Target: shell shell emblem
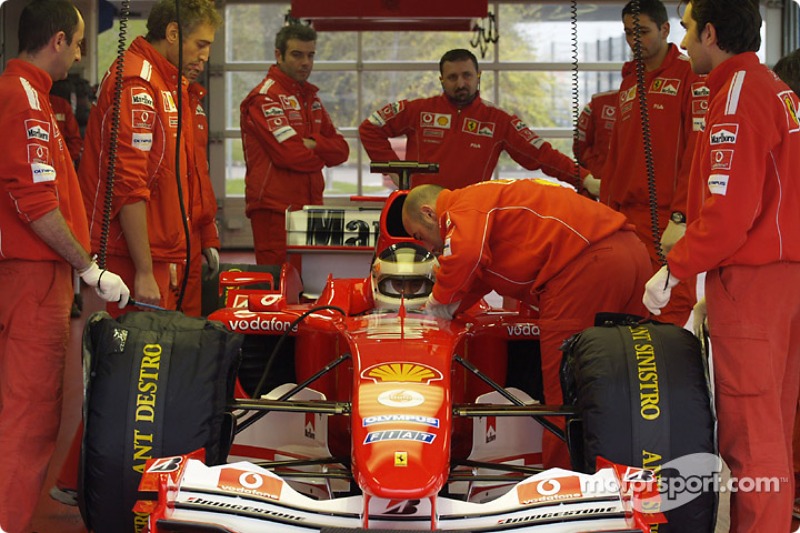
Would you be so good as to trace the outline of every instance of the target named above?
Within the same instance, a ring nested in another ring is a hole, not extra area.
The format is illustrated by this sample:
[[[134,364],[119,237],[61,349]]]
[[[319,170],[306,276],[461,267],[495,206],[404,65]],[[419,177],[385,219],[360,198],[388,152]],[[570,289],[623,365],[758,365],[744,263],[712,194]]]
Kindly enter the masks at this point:
[[[364,379],[370,379],[377,383],[396,382],[429,383],[433,381],[438,381],[444,379],[441,372],[426,365],[415,363],[408,363],[396,362],[394,363],[383,363],[369,367],[362,372],[361,377]]]

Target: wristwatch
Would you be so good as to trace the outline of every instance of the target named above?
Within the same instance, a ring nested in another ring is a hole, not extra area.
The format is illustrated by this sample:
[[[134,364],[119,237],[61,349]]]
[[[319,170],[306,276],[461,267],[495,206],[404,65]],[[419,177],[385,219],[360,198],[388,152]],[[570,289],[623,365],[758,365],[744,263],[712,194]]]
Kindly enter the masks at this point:
[[[684,213],[679,211],[673,211],[670,218],[672,222],[676,223],[677,224],[685,224],[686,222],[686,217]]]

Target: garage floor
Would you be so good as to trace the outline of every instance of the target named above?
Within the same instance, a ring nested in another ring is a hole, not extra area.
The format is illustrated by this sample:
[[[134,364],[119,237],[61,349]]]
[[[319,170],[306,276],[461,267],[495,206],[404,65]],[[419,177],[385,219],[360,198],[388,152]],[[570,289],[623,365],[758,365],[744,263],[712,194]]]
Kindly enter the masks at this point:
[[[103,307],[92,291],[84,290],[84,310],[81,318],[71,320],[71,339],[67,357],[64,391],[64,403],[61,430],[59,434],[57,446],[34,520],[32,531],[36,533],[81,533],[85,532],[77,507],[69,507],[52,500],[47,493],[53,484],[59,468],[68,449],[79,421],[82,396],[80,366],[80,341],[85,320],[90,314]],[[254,263],[253,253],[237,252],[223,252],[222,262],[239,263]],[[728,498],[722,497],[716,533],[728,532]]]

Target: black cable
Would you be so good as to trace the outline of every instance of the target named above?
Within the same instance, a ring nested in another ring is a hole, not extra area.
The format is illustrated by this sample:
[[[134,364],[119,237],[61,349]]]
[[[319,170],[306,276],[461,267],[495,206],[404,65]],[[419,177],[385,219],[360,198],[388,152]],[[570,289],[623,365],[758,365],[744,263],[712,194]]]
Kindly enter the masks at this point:
[[[261,377],[252,395],[253,398],[259,398],[263,393],[263,389],[266,384],[268,376],[280,350],[289,334],[294,328],[311,314],[326,309],[337,311],[345,317],[347,316],[346,312],[340,307],[328,305],[314,307],[304,312],[287,327],[276,344],[269,356]]]
[[[180,174],[181,140],[183,117],[183,36],[182,27],[180,19],[180,0],[175,0],[176,8],[176,21],[178,28],[178,35],[179,45],[178,58],[177,109],[178,115],[177,120],[175,157],[175,173],[178,192],[178,197],[184,231],[186,248],[186,261],[180,290],[176,303],[176,310],[180,312],[188,281],[191,257],[191,237],[186,208],[184,204],[182,187]],[[191,162],[187,160],[187,164]]]
[[[105,181],[106,185],[100,234],[99,248],[97,252],[97,261],[99,268],[106,269],[106,256],[113,199],[113,191],[116,168],[117,151],[120,123],[120,112],[124,73],[124,56],[126,49],[127,22],[130,15],[130,0],[123,0],[119,12],[119,20],[120,24],[117,49],[117,59],[115,65],[115,75],[112,99],[111,124],[109,137],[108,158],[106,169],[107,173]]]
[[[645,66],[642,54],[640,10],[640,0],[634,0],[631,5],[634,25],[634,55],[636,66],[638,103],[640,109],[642,132],[642,137],[645,159],[647,178],[648,197],[651,221],[651,232],[655,248],[659,261],[663,265],[667,263],[661,245],[659,217],[651,132],[647,99],[647,90],[645,76]]]
[[[579,133],[578,125],[580,113],[579,92],[579,62],[578,31],[577,27],[578,21],[578,11],[577,0],[571,0],[570,11],[571,25],[572,83],[571,89],[572,95],[572,100],[571,104],[572,110],[573,134],[573,146],[577,146]],[[579,191],[582,185],[580,177],[580,165],[576,153],[574,168],[575,176]]]

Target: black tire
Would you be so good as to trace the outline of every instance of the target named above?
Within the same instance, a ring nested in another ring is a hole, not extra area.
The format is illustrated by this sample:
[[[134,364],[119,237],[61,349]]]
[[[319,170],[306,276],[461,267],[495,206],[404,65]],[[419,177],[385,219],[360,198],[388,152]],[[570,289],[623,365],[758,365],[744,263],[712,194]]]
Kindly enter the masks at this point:
[[[598,455],[619,464],[657,470],[667,484],[672,477],[696,472],[679,472],[663,465],[693,454],[716,454],[714,434],[715,426],[706,362],[699,341],[688,331],[670,324],[646,323],[635,325],[615,325],[590,328],[572,338],[566,347],[562,379],[565,402],[576,406],[582,421],[583,461],[575,461],[575,467],[592,472]],[[665,512],[669,523],[661,525],[659,532],[714,532],[717,496],[710,485],[694,499]],[[662,506],[674,507],[675,503],[662,494]]]

